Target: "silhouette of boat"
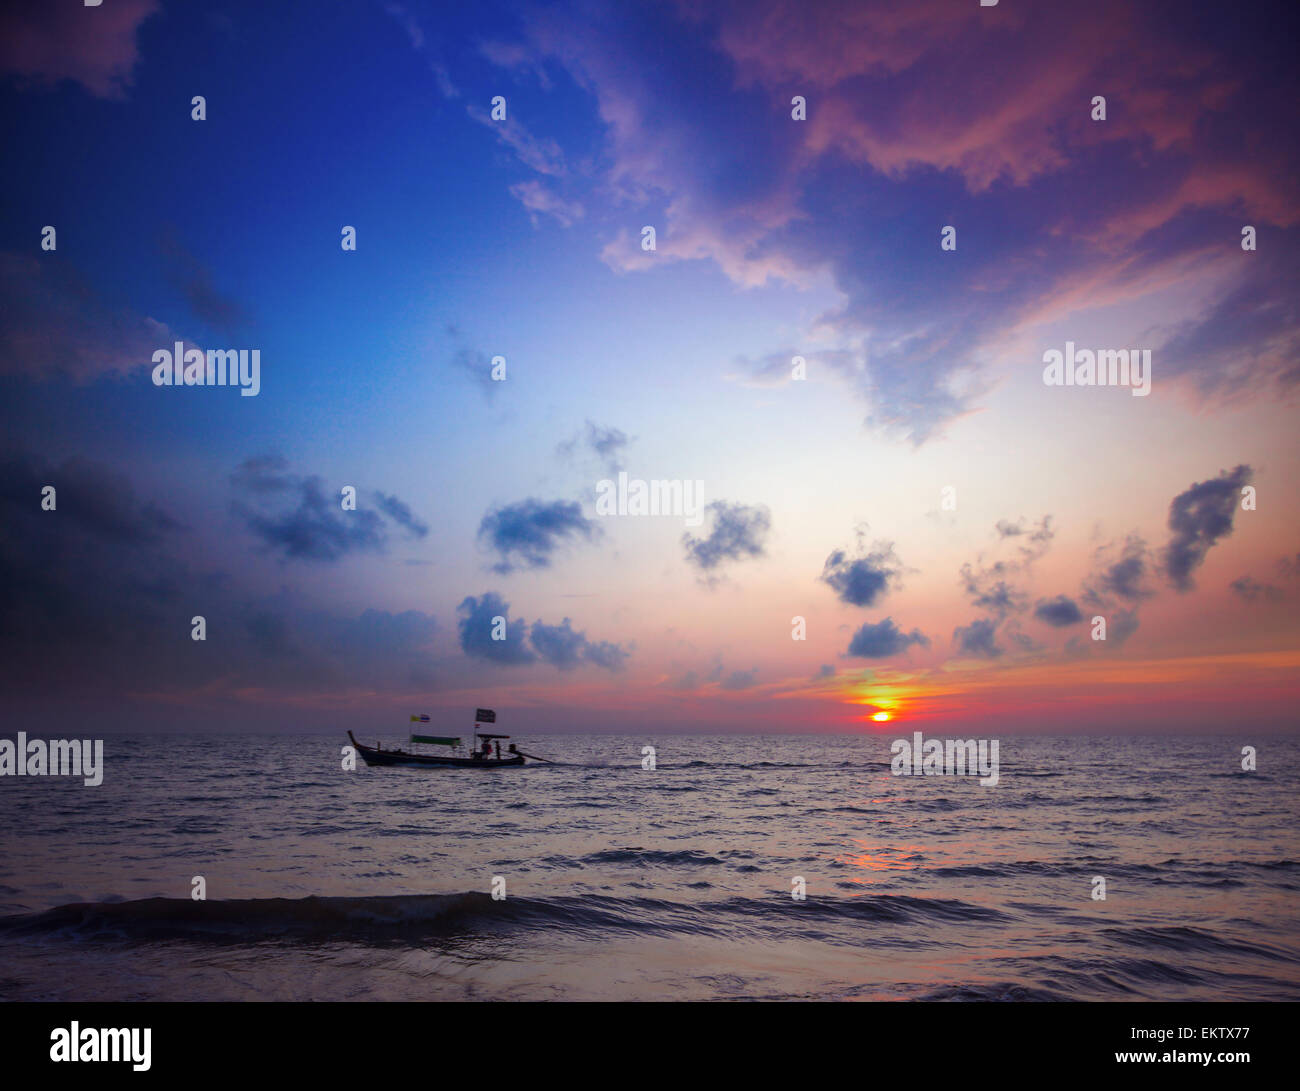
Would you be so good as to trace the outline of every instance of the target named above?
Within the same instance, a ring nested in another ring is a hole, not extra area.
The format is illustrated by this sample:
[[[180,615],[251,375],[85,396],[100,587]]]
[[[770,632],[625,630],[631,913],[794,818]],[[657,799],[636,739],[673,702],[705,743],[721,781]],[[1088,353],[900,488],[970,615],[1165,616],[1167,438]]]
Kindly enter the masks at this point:
[[[410,750],[400,748],[384,749],[380,743],[373,747],[358,743],[350,729],[348,735],[350,742],[368,766],[410,766],[488,769],[525,766],[527,757],[541,762],[549,760],[520,752],[511,743],[506,756],[500,756],[499,740],[510,739],[510,735],[479,733],[479,723],[495,723],[495,711],[478,708],[474,725],[474,742],[468,755]],[[410,744],[460,748],[461,738],[411,734]],[[411,722],[428,722],[429,716],[413,716]],[[493,741],[497,741],[495,757],[491,752]],[[480,750],[480,740],[485,740]]]

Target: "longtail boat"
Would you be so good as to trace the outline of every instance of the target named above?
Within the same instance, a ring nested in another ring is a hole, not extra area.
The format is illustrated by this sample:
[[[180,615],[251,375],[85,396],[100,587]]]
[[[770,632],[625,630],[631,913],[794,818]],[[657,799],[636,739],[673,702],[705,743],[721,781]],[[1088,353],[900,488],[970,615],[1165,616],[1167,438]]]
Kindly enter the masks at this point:
[[[477,709],[474,727],[473,744],[468,754],[444,753],[410,750],[400,748],[386,749],[380,743],[373,747],[358,743],[350,729],[347,737],[368,766],[409,766],[469,768],[486,769],[524,766],[528,757],[542,762],[548,760],[519,752],[512,743],[505,756],[501,755],[499,740],[510,739],[510,735],[480,733],[478,729],[481,723],[495,723],[495,711],[488,709]],[[410,744],[454,748],[461,748],[461,738],[415,734],[410,734]],[[428,722],[430,717],[411,715],[411,722]],[[492,753],[494,740],[496,755]]]

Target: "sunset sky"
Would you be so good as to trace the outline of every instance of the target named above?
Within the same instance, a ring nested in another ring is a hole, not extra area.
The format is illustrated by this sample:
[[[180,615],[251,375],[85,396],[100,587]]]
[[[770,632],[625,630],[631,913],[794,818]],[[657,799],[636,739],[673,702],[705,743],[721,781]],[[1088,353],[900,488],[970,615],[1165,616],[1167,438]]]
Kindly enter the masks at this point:
[[[0,204],[0,651],[10,731],[360,729],[399,736],[412,712],[459,731],[482,705],[509,731],[1232,731],[1295,729],[1300,688],[1300,524],[1297,78],[1288,4],[899,2],[241,4],[64,0],[8,8],[0,18],[0,91],[7,162]],[[152,354],[179,341],[205,349],[259,349],[261,391],[154,385]],[[1149,348],[1152,390],[1044,385],[1044,352]],[[706,517],[597,515],[598,483],[618,476],[700,482]]]

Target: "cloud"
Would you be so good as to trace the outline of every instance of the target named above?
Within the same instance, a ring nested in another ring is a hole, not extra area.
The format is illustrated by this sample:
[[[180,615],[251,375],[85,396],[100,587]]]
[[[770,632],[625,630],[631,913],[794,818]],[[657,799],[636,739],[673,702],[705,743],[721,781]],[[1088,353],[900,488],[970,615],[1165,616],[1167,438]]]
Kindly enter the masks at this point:
[[[179,338],[164,324],[119,307],[109,305],[74,269],[55,255],[23,255],[0,252],[0,293],[6,300],[0,311],[0,373],[42,380],[66,378],[85,383],[106,375],[123,375],[152,367],[152,353],[159,348],[171,349]]]
[[[502,558],[492,568],[503,575],[521,568],[544,568],[550,565],[552,556],[565,541],[575,538],[583,538],[589,541],[598,535],[599,529],[594,522],[584,518],[580,503],[560,500],[545,502],[532,498],[490,510],[481,521],[477,536]]]
[[[1284,596],[1282,590],[1274,585],[1262,583],[1248,576],[1243,576],[1229,583],[1230,589],[1239,596],[1247,601],[1253,601],[1264,600],[1272,602],[1280,601]]]
[[[453,100],[460,97],[460,92],[453,83],[445,66],[429,54],[426,35],[422,27],[407,7],[397,3],[387,3],[383,8],[401,27],[414,51],[426,57],[427,66],[434,79],[442,97],[447,100]]]
[[[712,572],[725,562],[765,556],[765,542],[771,527],[770,513],[766,507],[715,501],[706,506],[705,511],[712,516],[712,526],[707,538],[698,538],[688,533],[683,535],[682,541],[688,562],[707,574]]]
[[[1110,560],[1116,548],[1113,543],[1100,548],[1095,555],[1101,568],[1086,581],[1083,598],[1089,606],[1101,606],[1116,597],[1126,602],[1135,603],[1152,596],[1155,592],[1147,587],[1146,579],[1150,571],[1151,563],[1145,541],[1139,536],[1134,534],[1127,537],[1116,560]]]
[[[963,582],[974,606],[987,611],[1000,618],[1022,611],[1028,607],[1028,597],[1004,580],[988,582],[984,576],[975,572],[971,565],[965,564],[961,571]]]
[[[556,142],[548,138],[538,138],[532,135],[510,112],[508,103],[506,120],[493,121],[489,111],[476,104],[466,108],[470,117],[491,129],[501,144],[511,150],[521,163],[540,174],[558,177],[567,174],[564,154]]]
[[[872,550],[856,557],[851,557],[842,550],[834,551],[828,556],[820,579],[831,587],[841,601],[850,605],[865,607],[872,607],[892,589],[898,587],[902,568],[900,560],[894,552],[892,543],[883,542],[876,544]]]
[[[556,452],[566,458],[572,457],[580,444],[589,449],[601,462],[608,472],[616,473],[623,468],[623,458],[631,441],[630,437],[618,428],[600,426],[588,419],[585,424],[585,432],[559,444]]]
[[[113,0],[94,9],[86,9],[80,1],[73,3],[39,3],[6,5],[0,18],[0,71],[35,85],[53,85],[65,79],[77,82],[94,97],[124,99],[138,57],[137,30],[160,7],[158,0]]]
[[[570,619],[564,618],[560,625],[551,626],[538,621],[533,623],[530,634],[532,644],[538,655],[545,661],[562,670],[572,669],[581,662],[583,648],[586,642],[583,634],[572,630]]]
[[[930,639],[915,628],[909,635],[898,629],[892,618],[887,618],[878,623],[867,623],[860,627],[852,637],[846,655],[858,658],[884,658],[900,654],[913,645],[930,646]]]
[[[479,350],[462,347],[456,351],[451,360],[451,367],[472,380],[490,403],[494,400],[504,382],[492,379],[492,359]]]
[[[542,661],[564,672],[585,664],[590,664],[612,672],[621,671],[630,655],[629,649],[608,641],[594,642],[588,640],[584,632],[574,630],[570,619],[566,617],[556,626],[537,620],[530,626],[526,621],[509,619],[510,606],[499,593],[488,591],[480,597],[467,596],[458,607],[458,632],[460,646],[466,655],[505,665],[523,665]],[[501,639],[493,639],[493,633],[501,634]]]
[[[619,644],[607,641],[593,642],[587,641],[584,646],[583,653],[585,660],[599,667],[616,672],[622,669],[630,655],[630,651]]]
[[[415,516],[408,505],[395,496],[387,495],[381,492],[375,492],[377,505],[381,512],[391,520],[408,531],[412,537],[423,538],[428,534],[428,526]]]
[[[1032,526],[1001,520],[994,526],[999,542],[1016,541],[1016,556],[984,564],[982,555],[976,564],[964,563],[960,571],[962,585],[974,606],[992,615],[1000,621],[1014,614],[1021,613],[1028,608],[1028,596],[1014,585],[1012,579],[1028,572],[1050,547],[1055,535],[1052,525],[1052,518],[1049,514]]]
[[[584,633],[573,630],[570,619],[565,617],[559,625],[547,625],[540,621],[534,622],[530,631],[530,637],[533,648],[541,659],[562,670],[570,670],[585,662],[616,672],[622,669],[629,655],[627,650],[612,642],[593,643],[588,641]]]
[[[524,621],[509,622],[509,605],[498,593],[488,591],[478,598],[469,595],[457,606],[459,644],[466,655],[502,664],[519,665],[534,662],[537,658],[526,642],[527,625]],[[501,639],[494,639],[493,632],[501,634]]]
[[[1040,600],[1034,610],[1035,617],[1049,625],[1060,628],[1078,624],[1083,620],[1082,614],[1076,602],[1062,593],[1052,599]]]
[[[1122,647],[1137,630],[1139,626],[1139,618],[1137,610],[1117,610],[1109,619],[1107,635],[1107,642],[1114,647]]]
[[[617,271],[657,268],[670,261],[712,261],[733,283],[750,288],[777,278],[802,286],[829,276],[844,303],[811,323],[824,342],[856,359],[836,374],[865,405],[867,427],[922,445],[977,408],[993,382],[984,370],[1024,328],[1096,307],[1127,306],[1157,290],[1180,289],[1164,361],[1207,391],[1244,398],[1271,396],[1277,384],[1247,381],[1263,375],[1293,386],[1299,310],[1287,293],[1300,247],[1275,233],[1270,248],[1232,262],[1230,240],[1243,222],[1287,230],[1300,221],[1292,186],[1297,167],[1289,117],[1275,88],[1294,84],[1262,18],[1226,37],[1202,16],[1177,20],[1116,0],[1082,9],[1066,5],[1002,5],[998,12],[936,0],[891,5],[819,4],[796,9],[782,0],[744,3],[582,11],[583,35],[572,34],[573,11],[559,4],[524,21],[520,41],[498,44],[499,62],[513,70],[561,67],[591,96],[606,136],[595,183],[658,227],[658,250],[647,255],[626,226],[605,245],[601,256]],[[776,353],[758,368],[766,380],[788,369],[788,355]],[[1091,98],[1104,92],[1111,112],[1104,124],[1090,120]],[[958,227],[958,251],[938,251],[941,224]],[[807,122],[788,119],[793,92],[808,99]],[[1091,185],[1101,161],[1113,185]],[[1229,379],[1215,383],[1215,364],[1227,364]],[[1215,316],[1204,322],[1207,286]]]
[[[1234,514],[1244,485],[1248,483],[1253,473],[1250,466],[1242,464],[1230,471],[1224,471],[1216,478],[1194,484],[1171,501],[1168,523],[1171,535],[1162,556],[1164,570],[1172,585],[1179,591],[1185,592],[1195,587],[1191,575],[1203,562],[1209,550],[1218,540],[1231,534]]]
[[[433,680],[431,641],[438,628],[433,618],[417,611],[340,614],[307,605],[289,590],[273,595],[240,585],[246,565],[227,572],[196,565],[192,532],[156,500],[140,495],[126,476],[80,455],[56,463],[16,452],[0,459],[0,680],[8,693],[106,698],[105,718],[135,716],[142,701],[184,699],[191,710],[208,701],[271,700],[431,687]],[[206,618],[208,641],[192,641],[190,619],[197,614]],[[41,488],[48,483],[58,490],[55,511],[41,510]]]
[[[751,688],[756,684],[758,672],[757,667],[747,670],[736,670],[730,673],[721,683],[721,688],[730,691],[737,691]]]
[[[44,486],[54,487],[55,510],[47,515],[46,522],[62,530],[77,527],[89,541],[97,542],[103,547],[157,545],[167,536],[184,528],[175,518],[152,502],[139,500],[129,480],[124,476],[83,456],[73,456],[56,465],[26,454],[10,453],[0,463],[0,502],[17,511],[27,505],[39,510]]]
[[[532,179],[511,186],[508,191],[530,212],[530,221],[534,227],[539,226],[538,213],[553,217],[561,226],[569,227],[583,217],[584,211],[582,204],[576,201],[568,201],[560,197],[554,190],[538,180]]]
[[[1285,397],[1300,383],[1300,308],[1293,287],[1300,279],[1300,237],[1296,231],[1276,232],[1275,246],[1266,246],[1263,252],[1233,254],[1229,260],[1239,267],[1207,306],[1177,325],[1159,348],[1163,376],[1182,375],[1190,378],[1204,397],[1219,397],[1226,401],[1247,400],[1270,391]]]
[[[211,269],[185,248],[174,230],[168,229],[159,244],[165,260],[168,281],[185,299],[194,315],[212,331],[229,336],[235,336],[248,320],[243,307],[231,297],[218,290],[214,283]]]
[[[989,618],[975,620],[966,626],[955,628],[952,642],[961,653],[972,656],[990,659],[1000,657],[1004,651],[996,642],[997,620]]]
[[[402,501],[379,492],[380,510],[344,510],[341,489],[327,491],[319,475],[303,476],[288,472],[287,462],[278,455],[266,455],[247,459],[233,473],[230,480],[237,494],[233,509],[271,552],[280,554],[283,559],[333,563],[352,553],[381,552],[388,546],[384,514],[416,536],[422,536],[421,526]]]

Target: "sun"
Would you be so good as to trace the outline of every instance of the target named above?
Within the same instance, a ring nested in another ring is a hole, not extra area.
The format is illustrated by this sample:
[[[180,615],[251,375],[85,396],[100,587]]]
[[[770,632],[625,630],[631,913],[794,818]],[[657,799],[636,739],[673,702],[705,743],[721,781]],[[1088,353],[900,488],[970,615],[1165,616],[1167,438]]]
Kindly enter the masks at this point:
[[[885,722],[891,719],[890,713],[884,711],[879,711],[872,716],[872,719],[877,722]]]

